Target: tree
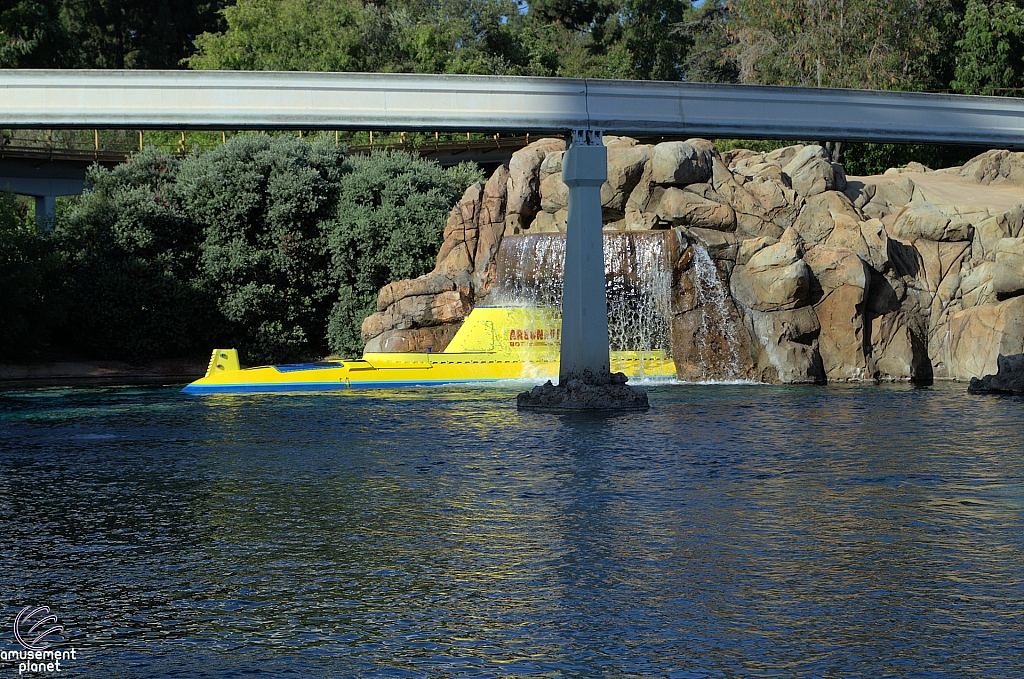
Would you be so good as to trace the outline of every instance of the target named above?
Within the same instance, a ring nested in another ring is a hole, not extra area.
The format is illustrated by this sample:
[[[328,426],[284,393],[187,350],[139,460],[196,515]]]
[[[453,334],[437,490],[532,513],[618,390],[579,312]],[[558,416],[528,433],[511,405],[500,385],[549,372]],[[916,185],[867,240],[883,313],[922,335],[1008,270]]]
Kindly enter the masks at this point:
[[[60,16],[60,0],[21,0],[17,2],[0,2],[0,68],[60,68],[72,64],[76,58],[70,34]]]
[[[25,205],[21,203],[10,193],[0,193],[0,358],[26,358],[36,356],[40,349],[49,342],[51,330],[65,318],[66,302],[62,288],[62,263],[60,255],[39,231],[34,218],[29,215]]]
[[[345,152],[325,140],[305,142],[290,136],[241,135],[212,151],[192,154],[182,162],[174,189],[180,209],[202,234],[196,277],[202,290],[216,300],[216,308],[226,325],[230,341],[251,361],[294,360],[325,353],[327,316],[337,293],[328,274],[329,263],[325,232],[337,198],[338,182],[344,172]]]
[[[200,69],[341,71],[361,70],[367,56],[360,25],[361,4],[347,0],[327,0],[316,2],[301,0],[240,0],[237,4],[224,8],[223,15],[227,30],[223,33],[203,33],[196,38],[197,53],[186,60],[190,67]]]
[[[625,17],[625,47],[629,51],[632,66],[630,77],[635,79],[678,80],[683,76],[683,60],[686,55],[682,48],[687,46],[672,29],[683,20],[691,4],[686,0],[628,0],[622,10]]]
[[[69,321],[60,334],[62,343],[90,356],[134,360],[181,356],[207,349],[225,334],[218,324],[213,301],[197,279],[198,252],[204,233],[181,209],[175,186],[181,162],[172,154],[148,150],[109,170],[95,164],[87,174],[88,191],[59,219],[53,238],[66,259],[71,301]]]
[[[1002,94],[1006,90],[1016,90],[1024,85],[1024,10],[1012,3],[997,2],[990,5],[976,0],[970,0],[960,25],[961,37],[956,43],[955,75],[951,84],[953,88],[966,94]]]
[[[198,53],[186,61],[196,69],[261,69],[447,73],[623,78],[679,78],[683,55],[678,52],[684,43],[671,35],[671,25],[689,5],[688,0],[629,0],[625,9],[606,0],[546,0],[533,3],[524,14],[513,0],[404,0],[365,4],[351,0],[321,0],[313,4],[294,0],[244,0],[223,12],[227,27],[223,33],[206,33],[197,38]]]
[[[338,294],[329,322],[328,337],[331,351],[346,355],[359,355],[363,347],[359,329],[363,320],[375,310],[378,290],[391,281],[415,278],[432,270],[443,238],[443,230],[449,212],[467,186],[484,178],[476,165],[466,164],[447,169],[404,153],[385,151],[366,156],[350,158],[338,183],[339,204],[327,235],[331,258],[331,277]]]
[[[204,31],[217,30],[221,24],[219,12],[226,0],[62,0],[62,17],[66,28],[76,43],[77,63],[67,65],[91,68],[180,68],[180,62],[194,51],[193,38]]]
[[[940,25],[946,6],[943,0],[779,0],[768,3],[757,0],[736,0],[730,19],[733,44],[728,52],[737,65],[741,81],[760,84],[914,90],[934,87],[933,57],[943,46]]]

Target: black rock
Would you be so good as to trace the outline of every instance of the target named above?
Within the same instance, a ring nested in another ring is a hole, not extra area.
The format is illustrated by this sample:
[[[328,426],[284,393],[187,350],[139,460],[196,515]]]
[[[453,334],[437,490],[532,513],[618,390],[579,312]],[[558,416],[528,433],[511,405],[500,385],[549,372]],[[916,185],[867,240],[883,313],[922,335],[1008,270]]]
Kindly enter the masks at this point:
[[[527,392],[519,393],[516,406],[520,409],[550,411],[603,411],[646,410],[650,407],[646,392],[641,388],[628,385],[626,376],[622,373],[611,373],[606,371],[597,374],[585,369],[582,374],[568,376],[556,386],[550,381]]]
[[[980,379],[972,378],[968,389],[968,393],[987,393],[1024,394],[1024,354],[1017,354],[1008,356],[1001,355],[997,356],[997,375],[986,375]]]

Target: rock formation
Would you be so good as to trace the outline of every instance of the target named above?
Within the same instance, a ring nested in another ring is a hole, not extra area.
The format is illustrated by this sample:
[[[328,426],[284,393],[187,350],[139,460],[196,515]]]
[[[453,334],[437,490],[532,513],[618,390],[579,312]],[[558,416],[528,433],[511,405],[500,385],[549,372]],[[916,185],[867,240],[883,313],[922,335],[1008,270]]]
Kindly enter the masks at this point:
[[[627,384],[626,375],[620,372],[593,375],[588,369],[581,375],[574,376],[557,385],[549,381],[517,396],[517,408],[527,410],[550,411],[600,411],[647,410],[649,406],[648,396],[644,390]]]
[[[998,357],[1024,353],[1024,154],[990,150],[961,167],[934,171],[917,163],[872,177],[851,177],[818,145],[800,145],[763,153],[740,149],[719,154],[711,143],[701,139],[645,145],[624,137],[605,137],[609,162],[608,181],[601,190],[605,230],[670,230],[673,267],[671,350],[681,379],[743,378],[782,383],[871,380],[968,379],[996,373]],[[562,140],[542,139],[521,150],[485,184],[471,186],[450,215],[435,270],[417,280],[393,282],[380,291],[376,312],[362,324],[368,351],[441,351],[473,306],[481,301],[495,282],[495,257],[504,235],[565,232],[568,191],[561,180]],[[708,295],[709,279],[725,292]]]
[[[997,360],[998,372],[994,375],[985,375],[982,379],[975,378],[971,379],[968,391],[972,393],[991,393],[1024,394],[1024,353],[1012,356],[998,355]]]

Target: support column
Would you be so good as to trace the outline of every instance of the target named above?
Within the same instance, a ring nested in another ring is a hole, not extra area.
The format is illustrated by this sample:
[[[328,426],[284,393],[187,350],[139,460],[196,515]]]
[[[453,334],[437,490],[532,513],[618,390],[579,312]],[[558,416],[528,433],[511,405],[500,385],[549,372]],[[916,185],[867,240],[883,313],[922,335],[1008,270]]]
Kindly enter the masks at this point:
[[[600,132],[575,131],[562,161],[562,177],[569,190],[562,315],[560,371],[559,382],[563,383],[587,370],[596,375],[609,372],[609,350],[600,188],[607,178],[607,151],[602,142]]]
[[[37,224],[42,228],[47,230],[52,229],[56,213],[56,196],[51,195],[35,196],[35,212]]]

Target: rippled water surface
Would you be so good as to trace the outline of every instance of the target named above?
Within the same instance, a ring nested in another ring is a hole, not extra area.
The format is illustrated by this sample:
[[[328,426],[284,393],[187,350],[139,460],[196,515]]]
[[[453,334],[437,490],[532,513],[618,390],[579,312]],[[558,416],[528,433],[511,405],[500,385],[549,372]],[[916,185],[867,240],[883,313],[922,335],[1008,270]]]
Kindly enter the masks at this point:
[[[474,677],[1021,677],[1024,660],[1024,398],[967,396],[962,385],[867,387],[661,386],[652,389],[649,413],[578,417],[516,412],[512,386],[303,395],[186,396],[169,387],[0,392],[0,648],[15,649],[10,623],[23,605],[49,605],[68,627],[62,647],[79,649],[63,676]],[[14,662],[0,662],[0,676],[18,676]]]

